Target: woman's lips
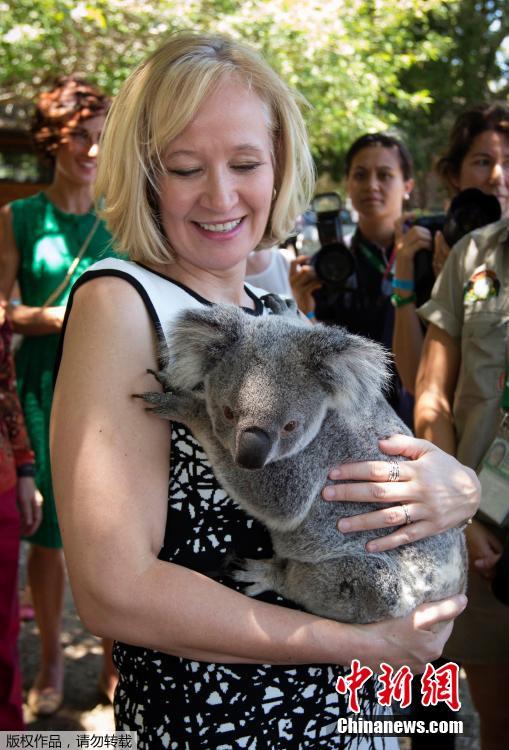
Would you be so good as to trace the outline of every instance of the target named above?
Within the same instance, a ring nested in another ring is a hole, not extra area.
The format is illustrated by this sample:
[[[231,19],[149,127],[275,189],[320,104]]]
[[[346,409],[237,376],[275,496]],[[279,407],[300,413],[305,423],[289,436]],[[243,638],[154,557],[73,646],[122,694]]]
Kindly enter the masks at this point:
[[[202,236],[215,240],[227,240],[236,236],[241,230],[245,217],[240,218],[225,220],[218,222],[201,222],[193,221],[192,223]]]

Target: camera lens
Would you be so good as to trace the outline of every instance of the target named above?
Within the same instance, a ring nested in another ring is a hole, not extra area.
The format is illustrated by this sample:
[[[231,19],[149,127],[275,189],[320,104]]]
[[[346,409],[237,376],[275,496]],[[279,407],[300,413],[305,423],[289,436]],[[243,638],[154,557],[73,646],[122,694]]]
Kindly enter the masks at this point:
[[[312,260],[317,275],[325,284],[336,285],[341,284],[352,275],[355,269],[353,257],[351,252],[345,245],[335,242],[322,247]]]

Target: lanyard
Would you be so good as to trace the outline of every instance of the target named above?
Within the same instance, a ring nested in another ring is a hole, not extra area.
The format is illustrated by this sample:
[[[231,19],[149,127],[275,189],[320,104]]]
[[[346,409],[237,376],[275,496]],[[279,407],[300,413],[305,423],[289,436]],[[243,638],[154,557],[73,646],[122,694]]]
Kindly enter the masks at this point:
[[[386,280],[389,276],[391,274],[395,256],[395,247],[392,249],[389,261],[383,261],[368,247],[360,241],[358,246],[363,255],[368,261],[379,273],[383,274],[383,279]]]
[[[506,367],[503,395],[502,398],[502,408],[504,412],[509,412],[509,361]]]

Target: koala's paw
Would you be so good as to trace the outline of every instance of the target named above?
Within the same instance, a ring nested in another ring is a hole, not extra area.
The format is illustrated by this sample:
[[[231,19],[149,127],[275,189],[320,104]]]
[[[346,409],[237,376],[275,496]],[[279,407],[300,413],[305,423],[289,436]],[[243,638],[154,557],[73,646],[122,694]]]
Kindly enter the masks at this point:
[[[267,308],[271,310],[272,313],[276,315],[294,317],[299,315],[297,306],[294,300],[289,298],[285,298],[275,294],[267,294],[262,297],[262,300]]]
[[[244,588],[244,593],[249,596],[255,596],[273,588],[273,567],[272,560],[268,559],[245,559],[240,562],[243,568],[232,571],[231,577],[238,582],[249,582],[252,584]]]

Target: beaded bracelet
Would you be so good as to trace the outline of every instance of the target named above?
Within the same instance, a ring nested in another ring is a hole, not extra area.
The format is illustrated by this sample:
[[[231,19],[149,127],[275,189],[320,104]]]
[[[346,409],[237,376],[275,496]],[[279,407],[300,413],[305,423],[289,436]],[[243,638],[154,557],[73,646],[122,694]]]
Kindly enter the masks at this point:
[[[404,306],[411,303],[415,303],[417,298],[415,292],[407,297],[403,297],[397,294],[392,294],[391,298],[391,302],[394,307],[397,308]]]
[[[407,291],[414,291],[415,285],[413,280],[405,280],[401,279],[393,278],[392,283],[392,289],[399,289]]]

